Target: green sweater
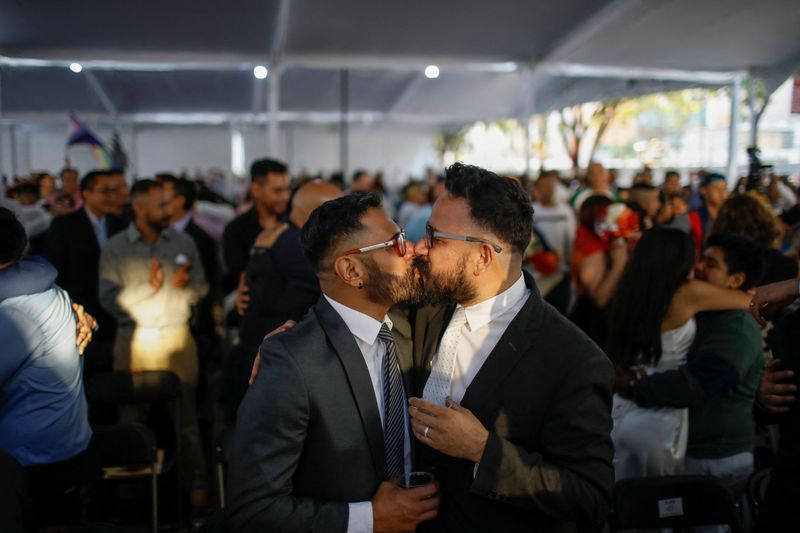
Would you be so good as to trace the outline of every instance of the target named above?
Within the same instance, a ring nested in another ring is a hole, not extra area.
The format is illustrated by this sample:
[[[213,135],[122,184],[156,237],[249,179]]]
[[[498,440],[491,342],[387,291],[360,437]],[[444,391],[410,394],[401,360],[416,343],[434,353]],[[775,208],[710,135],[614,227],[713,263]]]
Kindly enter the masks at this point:
[[[762,341],[760,329],[750,315],[741,311],[701,313],[697,318],[697,337],[688,355],[686,364],[677,370],[654,374],[636,382],[632,389],[634,402],[643,407],[688,407],[690,415],[687,456],[708,459],[721,458],[752,450],[754,446],[755,430],[752,409],[764,361],[762,354]]]
[[[711,354],[718,355],[735,369],[737,380],[736,384],[728,384],[716,391],[706,395],[705,400],[698,406],[690,410],[689,434],[687,456],[702,458],[719,458],[753,450],[755,438],[755,426],[752,409],[764,363],[761,332],[757,324],[749,314],[741,311],[707,313],[698,317],[698,338],[688,357],[703,357]]]

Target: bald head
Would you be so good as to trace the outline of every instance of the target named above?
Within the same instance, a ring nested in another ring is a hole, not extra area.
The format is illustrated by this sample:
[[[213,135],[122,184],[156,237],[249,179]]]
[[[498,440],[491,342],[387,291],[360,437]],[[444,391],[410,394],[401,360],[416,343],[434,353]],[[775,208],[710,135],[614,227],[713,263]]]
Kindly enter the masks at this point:
[[[334,185],[324,182],[312,182],[304,185],[297,191],[292,199],[290,219],[295,226],[302,228],[305,224],[312,211],[325,202],[342,196],[342,191]]]

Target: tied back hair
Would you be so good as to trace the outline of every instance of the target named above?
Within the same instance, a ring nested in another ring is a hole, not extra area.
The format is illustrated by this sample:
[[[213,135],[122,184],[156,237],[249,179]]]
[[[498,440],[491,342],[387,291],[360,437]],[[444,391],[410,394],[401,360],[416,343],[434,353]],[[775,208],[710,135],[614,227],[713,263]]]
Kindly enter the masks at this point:
[[[617,366],[625,368],[635,364],[656,365],[662,355],[661,334],[661,325],[668,311],[675,293],[688,278],[695,261],[695,250],[691,237],[679,229],[656,227],[646,232],[638,243],[632,257],[623,274],[610,308],[608,352],[611,358]]]

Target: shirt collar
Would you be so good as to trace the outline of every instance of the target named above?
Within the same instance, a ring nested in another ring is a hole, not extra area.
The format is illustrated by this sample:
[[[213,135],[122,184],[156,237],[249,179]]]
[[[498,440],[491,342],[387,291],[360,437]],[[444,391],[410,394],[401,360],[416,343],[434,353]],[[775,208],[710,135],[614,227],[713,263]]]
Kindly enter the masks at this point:
[[[92,224],[95,226],[99,223],[104,223],[105,221],[105,217],[99,217],[95,216],[89,208],[84,205],[84,207],[83,208]]]
[[[188,212],[185,216],[174,223],[170,226],[178,231],[184,232],[192,218],[192,213]]]
[[[526,286],[524,277],[521,272],[516,282],[503,292],[493,297],[471,306],[464,308],[466,318],[470,331],[474,331],[484,326],[502,315],[517,304],[526,295]]]
[[[343,320],[350,331],[353,335],[369,345],[374,345],[382,325],[385,323],[391,332],[393,324],[389,316],[385,316],[382,323],[369,316],[356,310],[346,306],[334,300],[327,295],[323,295]]]
[[[126,234],[130,243],[133,243],[137,241],[142,239],[141,235],[136,227],[135,222],[131,222],[126,230]],[[172,228],[165,228],[159,235],[159,240],[163,238],[163,239],[168,240],[170,239],[170,232],[173,231]]]

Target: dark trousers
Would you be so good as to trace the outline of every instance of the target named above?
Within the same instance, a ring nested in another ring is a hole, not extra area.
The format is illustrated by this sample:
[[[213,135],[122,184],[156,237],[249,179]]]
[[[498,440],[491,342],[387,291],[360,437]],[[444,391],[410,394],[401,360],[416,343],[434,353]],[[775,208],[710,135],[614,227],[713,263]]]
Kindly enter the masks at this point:
[[[25,526],[29,525],[30,519],[30,503],[28,495],[25,471],[13,457],[0,451],[0,530],[23,531]]]
[[[44,465],[36,465],[25,468],[27,479],[28,491],[32,505],[33,516],[38,527],[44,527],[69,524],[77,524],[81,522],[81,511],[80,490],[90,477],[88,455],[85,451],[65,461]]]

